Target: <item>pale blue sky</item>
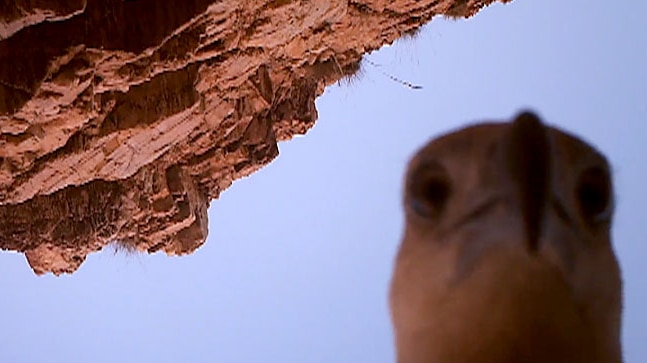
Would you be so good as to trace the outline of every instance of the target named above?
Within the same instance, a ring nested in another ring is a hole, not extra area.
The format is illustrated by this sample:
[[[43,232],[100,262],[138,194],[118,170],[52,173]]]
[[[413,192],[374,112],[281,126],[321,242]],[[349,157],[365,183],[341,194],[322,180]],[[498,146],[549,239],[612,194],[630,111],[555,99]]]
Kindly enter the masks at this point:
[[[250,177],[236,182],[209,208],[210,234],[207,243],[191,256],[170,258],[160,254],[127,256],[106,252],[90,256],[75,275],[35,277],[21,254],[0,253],[0,362],[22,363],[43,362],[124,362],[325,363],[393,363],[393,348],[386,296],[393,258],[402,225],[399,196],[404,164],[415,149],[430,138],[471,121],[487,118],[507,119],[523,107],[531,107],[551,123],[581,135],[608,155],[614,167],[618,201],[614,237],[625,280],[625,305],[623,338],[626,363],[642,363],[647,355],[647,262],[647,224],[639,204],[647,202],[645,156],[647,151],[647,2],[635,1],[571,0],[516,0],[506,5],[493,5],[467,21],[433,20],[415,40],[405,41],[367,56],[380,67],[366,65],[363,78],[349,86],[331,86],[317,102],[320,119],[308,135],[280,145],[280,158]],[[424,87],[413,91],[380,74],[380,70]]]

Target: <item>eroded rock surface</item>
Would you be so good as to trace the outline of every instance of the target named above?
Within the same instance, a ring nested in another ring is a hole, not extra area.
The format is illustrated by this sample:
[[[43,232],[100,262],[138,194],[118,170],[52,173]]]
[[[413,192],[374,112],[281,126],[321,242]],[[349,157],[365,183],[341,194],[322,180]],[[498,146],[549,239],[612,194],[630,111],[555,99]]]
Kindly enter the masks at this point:
[[[207,239],[207,205],[236,179],[254,172],[278,155],[277,142],[308,131],[317,118],[314,100],[328,85],[357,71],[362,55],[419,28],[435,15],[470,16],[494,0],[349,1],[333,0],[294,1],[276,0],[198,0],[178,2],[166,0],[20,0],[0,3],[0,248],[24,252],[35,273],[72,273],[88,255],[115,240],[142,251],[190,254]]]

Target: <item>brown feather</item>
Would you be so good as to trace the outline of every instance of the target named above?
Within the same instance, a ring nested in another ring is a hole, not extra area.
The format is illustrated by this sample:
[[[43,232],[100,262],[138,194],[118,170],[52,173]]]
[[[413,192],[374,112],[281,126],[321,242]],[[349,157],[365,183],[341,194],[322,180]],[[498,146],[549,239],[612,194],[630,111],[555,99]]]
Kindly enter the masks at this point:
[[[393,273],[390,300],[398,363],[622,363],[620,339],[622,281],[610,236],[613,194],[609,165],[605,157],[586,142],[559,129],[544,125],[533,113],[521,113],[512,123],[484,123],[464,128],[431,141],[412,158],[407,170],[404,194],[405,226]]]

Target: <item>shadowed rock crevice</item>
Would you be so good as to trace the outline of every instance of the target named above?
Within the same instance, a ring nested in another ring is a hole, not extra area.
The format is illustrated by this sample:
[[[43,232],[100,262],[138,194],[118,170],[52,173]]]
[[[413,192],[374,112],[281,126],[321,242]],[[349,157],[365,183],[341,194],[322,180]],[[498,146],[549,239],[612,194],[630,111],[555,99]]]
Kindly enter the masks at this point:
[[[318,119],[314,101],[327,86],[358,72],[363,55],[419,28],[438,14],[470,16],[495,0],[387,1],[282,1],[197,0],[179,3],[169,1],[77,0],[62,2],[39,0],[21,0],[0,4],[0,222],[0,248],[24,252],[35,272],[74,272],[89,254],[116,240],[141,251],[186,254],[198,248],[207,239],[207,205],[236,179],[253,173],[278,155],[277,143],[308,131]]]

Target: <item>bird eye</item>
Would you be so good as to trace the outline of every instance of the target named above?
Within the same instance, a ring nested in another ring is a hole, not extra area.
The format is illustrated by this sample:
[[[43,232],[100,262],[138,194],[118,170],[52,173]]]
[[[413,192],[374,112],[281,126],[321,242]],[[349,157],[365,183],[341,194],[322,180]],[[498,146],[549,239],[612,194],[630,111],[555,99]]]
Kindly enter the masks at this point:
[[[451,193],[451,187],[449,178],[445,169],[439,164],[434,162],[423,165],[419,167],[418,171],[411,175],[409,182],[409,206],[415,213],[423,217],[437,217],[444,209]]]
[[[598,167],[587,168],[580,176],[577,184],[576,195],[581,214],[589,223],[596,223],[607,222],[611,218],[612,210],[612,189],[610,177],[605,169]]]

